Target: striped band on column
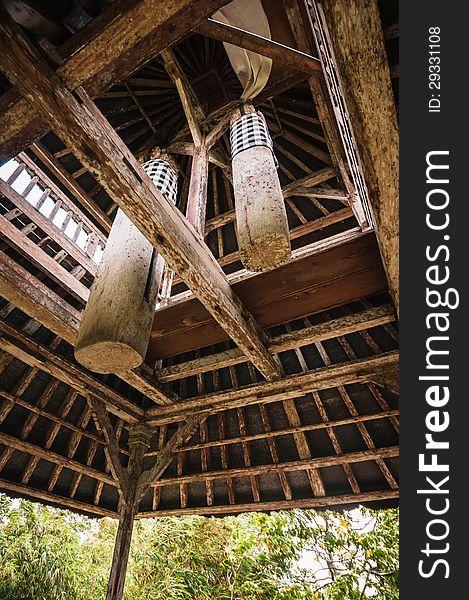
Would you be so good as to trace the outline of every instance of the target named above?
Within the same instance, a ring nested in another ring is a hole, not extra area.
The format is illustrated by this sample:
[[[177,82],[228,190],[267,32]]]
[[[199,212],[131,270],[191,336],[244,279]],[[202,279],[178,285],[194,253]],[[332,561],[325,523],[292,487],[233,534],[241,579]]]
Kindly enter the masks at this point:
[[[255,146],[264,146],[270,148],[276,163],[272,140],[266,123],[262,114],[257,112],[251,112],[243,115],[232,123],[230,132],[231,154],[232,158],[242,151]]]
[[[177,183],[177,173],[169,163],[163,159],[159,158],[149,160],[142,164],[142,167],[157,188],[174,204],[176,204],[178,184]]]

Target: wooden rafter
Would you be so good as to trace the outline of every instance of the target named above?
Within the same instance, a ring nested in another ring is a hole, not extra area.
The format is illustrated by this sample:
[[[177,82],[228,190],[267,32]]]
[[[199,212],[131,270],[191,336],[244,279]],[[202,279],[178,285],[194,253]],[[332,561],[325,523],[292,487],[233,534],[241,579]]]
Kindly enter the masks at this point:
[[[141,419],[144,413],[142,409],[129,401],[111,388],[90,375],[83,369],[71,363],[25,334],[0,320],[0,348],[27,364],[49,373],[58,380],[62,381],[77,391],[85,397],[89,394],[95,394],[103,400],[110,411],[119,416],[127,422],[132,423]]]
[[[130,3],[123,0],[115,3],[61,46],[57,51],[65,61],[59,68],[59,75],[72,90],[83,85],[91,96],[99,95],[137,69],[187,33],[198,23],[229,2],[229,0],[176,0],[164,6],[157,0],[140,0]],[[0,160],[15,156],[48,131],[49,125],[42,115],[13,89],[9,93],[9,105],[0,119]]]
[[[321,77],[321,67],[319,59],[315,58],[310,55],[248,31],[239,28],[213,19],[209,19],[200,23],[194,31],[205,36],[240,47],[270,58],[303,72],[311,76],[317,77]]]
[[[233,293],[223,273],[202,241],[194,233],[181,214],[151,183],[139,164],[86,95],[82,91],[80,104],[17,26],[5,15],[0,28],[1,68],[18,87],[22,93],[44,116],[79,158],[105,187],[108,192],[173,268],[188,284],[212,313],[214,317],[267,379],[277,379],[280,375],[278,366],[266,349],[256,323]]]
[[[301,397],[305,393],[355,383],[365,383],[371,380],[374,373],[394,368],[398,362],[398,351],[391,351],[379,355],[315,369],[302,374],[289,376],[277,382],[264,382],[253,384],[234,390],[200,396],[195,399],[185,400],[169,407],[155,407],[147,410],[147,423],[152,426],[177,422],[182,418],[187,418],[191,415],[203,414],[207,415],[216,413],[227,409],[259,403],[275,402],[290,397]]]
[[[400,496],[398,490],[385,490],[387,491],[370,492],[355,494],[347,494],[330,496],[315,498],[269,501],[265,502],[241,503],[236,505],[236,511],[240,513],[247,512],[252,512],[296,509],[315,509],[344,505],[354,505],[375,502],[382,500],[396,499]],[[189,510],[191,515],[215,515],[232,514],[234,509],[233,505],[214,505],[216,506],[193,507]],[[180,516],[189,512],[179,508],[173,509],[163,509],[138,513],[135,518],[153,518],[173,516]]]
[[[289,333],[282,334],[271,339],[269,343],[270,352],[277,353],[282,352],[327,339],[345,335],[362,330],[392,322],[396,319],[392,306],[386,305],[336,319]],[[232,349],[209,355],[163,368],[157,372],[158,381],[164,383],[232,365],[239,364],[246,361],[245,356],[237,349]]]
[[[81,314],[53,291],[2,252],[0,252],[0,294],[15,306],[71,344],[75,343],[81,318]],[[133,371],[120,372],[118,376],[158,404],[170,404],[173,400],[171,395],[161,389],[154,380],[150,369],[143,365],[142,367]]]

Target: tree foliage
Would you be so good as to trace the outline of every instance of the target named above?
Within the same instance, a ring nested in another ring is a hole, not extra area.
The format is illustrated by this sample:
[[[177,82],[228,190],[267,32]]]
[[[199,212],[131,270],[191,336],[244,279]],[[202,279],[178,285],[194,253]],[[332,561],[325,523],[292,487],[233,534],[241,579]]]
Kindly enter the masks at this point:
[[[253,513],[219,519],[198,517],[172,518],[138,521],[135,527],[125,591],[125,600],[312,600],[361,600],[368,598],[391,600],[398,598],[398,514],[396,510],[374,512],[362,509],[351,513],[288,511],[270,514]],[[117,523],[110,519],[94,520],[26,501],[12,502],[0,493],[0,599],[5,600],[96,600],[104,598]]]

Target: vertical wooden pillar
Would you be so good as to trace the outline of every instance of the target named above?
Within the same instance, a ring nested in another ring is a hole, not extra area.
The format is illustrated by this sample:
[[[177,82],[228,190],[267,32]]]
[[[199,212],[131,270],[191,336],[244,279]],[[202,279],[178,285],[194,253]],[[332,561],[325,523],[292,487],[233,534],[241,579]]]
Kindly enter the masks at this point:
[[[258,127],[259,131],[244,136],[246,142],[239,151],[238,127],[244,117],[239,110],[234,112],[231,120],[232,136],[232,161],[233,181],[236,210],[238,246],[243,265],[250,271],[267,271],[287,262],[291,256],[290,238],[285,206],[272,148],[268,145],[270,141],[270,136],[262,116],[249,106],[244,108],[245,113],[254,113],[260,116]],[[243,124],[243,130],[247,129]]]
[[[399,175],[398,152],[398,128],[396,110],[378,4],[377,0],[324,0],[320,2],[314,1],[313,6],[324,29],[336,70],[355,139],[360,155],[361,166],[368,190],[376,234],[391,293],[398,313],[399,311]]]
[[[135,368],[143,362],[148,346],[154,314],[158,290],[162,274],[163,262],[152,246],[138,229],[123,212],[119,209],[111,230],[97,274],[91,290],[80,327],[75,348],[75,356],[78,362],[93,371],[101,373],[112,373]],[[161,166],[162,161],[149,161],[143,165],[158,188],[168,196],[167,180],[159,175],[152,176],[155,171],[155,165]]]
[[[143,470],[144,453],[150,445],[152,431],[140,423],[129,428],[129,436],[128,443],[130,456],[128,468],[129,478],[129,486],[124,491],[124,496],[120,509],[118,530],[116,537],[112,562],[106,597],[106,600],[121,600],[123,593],[135,516],[138,510],[139,499],[139,489],[137,485],[138,479]]]
[[[186,215],[188,219],[197,231],[202,237],[204,235],[206,216],[207,194],[209,159],[209,152],[204,137],[201,144],[194,146],[191,171],[191,176],[187,202]]]

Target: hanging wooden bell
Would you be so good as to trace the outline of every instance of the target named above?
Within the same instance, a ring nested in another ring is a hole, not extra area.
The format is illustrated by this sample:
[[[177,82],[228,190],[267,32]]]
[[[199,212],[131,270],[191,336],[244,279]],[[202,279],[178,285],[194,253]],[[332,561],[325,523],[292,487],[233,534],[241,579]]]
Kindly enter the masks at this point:
[[[284,200],[277,172],[277,167],[270,135],[264,117],[251,106],[246,106],[241,110],[235,111],[232,116],[230,133],[233,181],[236,213],[238,246],[242,263],[247,270],[256,272],[270,270],[290,260],[291,254],[289,231]]]
[[[147,351],[164,262],[140,231],[120,209],[118,209],[84,312],[75,348],[75,357],[79,363],[93,371],[100,373],[112,373],[135,368],[143,362]],[[170,200],[175,204],[177,191],[177,173],[167,161],[157,157],[141,165],[156,187]]]

